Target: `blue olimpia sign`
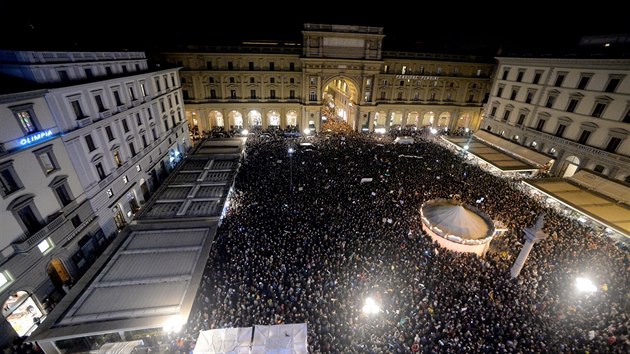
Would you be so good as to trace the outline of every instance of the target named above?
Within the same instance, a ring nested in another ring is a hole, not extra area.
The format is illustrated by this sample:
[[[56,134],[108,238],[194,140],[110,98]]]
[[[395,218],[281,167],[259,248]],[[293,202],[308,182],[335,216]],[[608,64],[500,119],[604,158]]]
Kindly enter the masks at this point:
[[[47,137],[53,136],[52,135],[52,130],[47,130],[45,131],[39,132],[25,137],[20,140],[20,144],[23,146],[32,144]]]

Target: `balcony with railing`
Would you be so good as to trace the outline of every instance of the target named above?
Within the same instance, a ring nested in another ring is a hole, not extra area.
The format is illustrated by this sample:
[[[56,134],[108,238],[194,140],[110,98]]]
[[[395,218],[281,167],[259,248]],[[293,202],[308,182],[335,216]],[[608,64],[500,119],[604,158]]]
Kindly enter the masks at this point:
[[[51,216],[49,222],[39,231],[31,235],[25,234],[15,242],[12,246],[15,252],[25,252],[37,245],[43,240],[49,238],[53,241],[53,244],[58,244],[63,241],[65,242],[78,234],[96,218],[88,200],[78,205],[73,201]],[[71,219],[78,215],[82,223],[75,227]]]

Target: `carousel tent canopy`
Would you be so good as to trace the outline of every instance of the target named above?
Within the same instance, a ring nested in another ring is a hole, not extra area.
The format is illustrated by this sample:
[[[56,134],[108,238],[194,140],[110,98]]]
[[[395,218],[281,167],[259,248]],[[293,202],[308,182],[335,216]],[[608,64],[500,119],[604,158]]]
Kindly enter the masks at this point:
[[[469,208],[449,200],[436,200],[425,203],[422,208],[423,216],[429,221],[431,225],[440,229],[446,234],[454,235],[466,239],[482,239],[491,235],[492,225],[489,219],[487,220],[479,213],[477,213]]]

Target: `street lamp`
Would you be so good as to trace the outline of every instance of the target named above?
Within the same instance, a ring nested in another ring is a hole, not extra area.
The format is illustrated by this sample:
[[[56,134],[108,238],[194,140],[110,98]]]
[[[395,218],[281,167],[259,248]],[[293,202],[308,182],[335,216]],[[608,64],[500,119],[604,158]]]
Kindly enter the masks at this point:
[[[290,191],[293,192],[292,179],[292,158],[294,151],[294,149],[290,147],[288,148],[288,152],[290,159]]]

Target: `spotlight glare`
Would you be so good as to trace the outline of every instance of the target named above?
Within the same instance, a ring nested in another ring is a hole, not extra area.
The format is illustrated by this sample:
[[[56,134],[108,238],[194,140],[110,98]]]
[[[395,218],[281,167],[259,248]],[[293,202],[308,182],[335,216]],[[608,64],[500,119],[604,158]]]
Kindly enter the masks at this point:
[[[366,315],[374,314],[378,313],[380,310],[380,308],[376,302],[371,298],[365,298],[365,303],[362,309],[363,313],[368,314]]]
[[[578,291],[581,292],[585,292],[592,293],[596,291],[597,291],[597,287],[593,284],[591,280],[585,278],[577,277],[576,280],[575,285]]]
[[[241,135],[247,135],[249,133],[247,129],[243,129],[241,132]]]

